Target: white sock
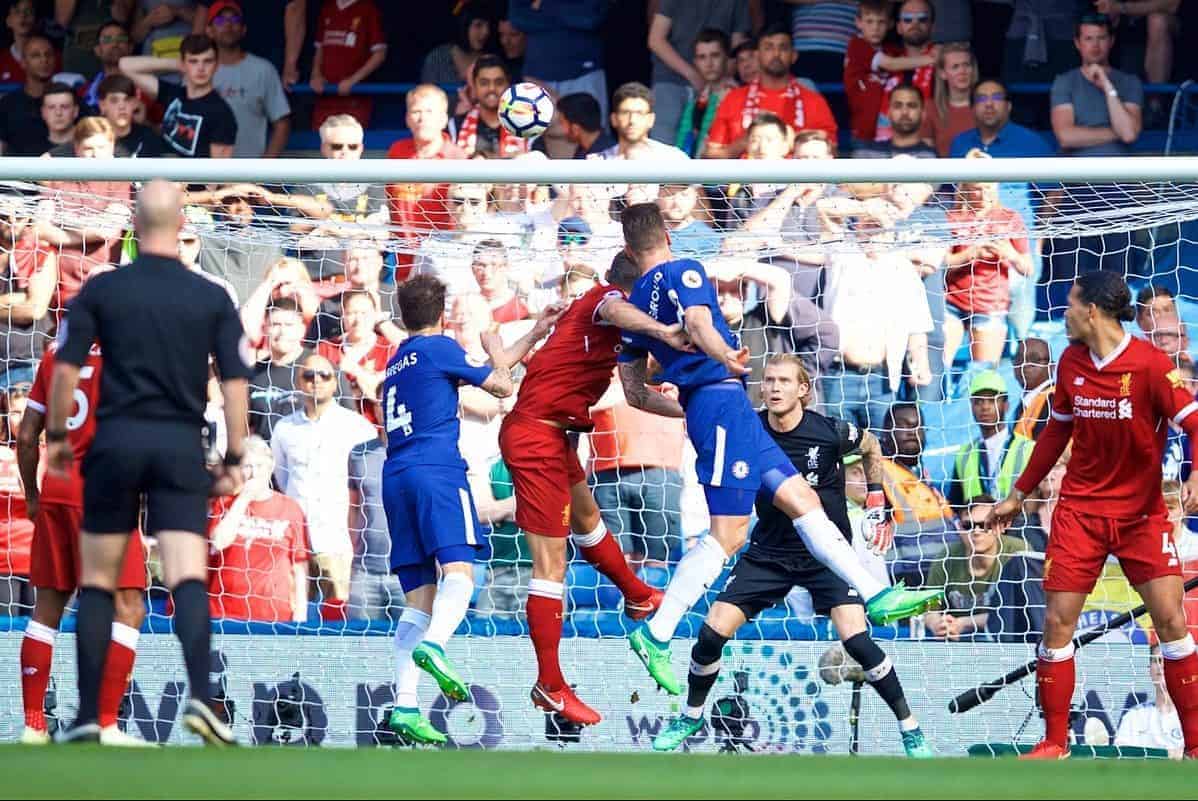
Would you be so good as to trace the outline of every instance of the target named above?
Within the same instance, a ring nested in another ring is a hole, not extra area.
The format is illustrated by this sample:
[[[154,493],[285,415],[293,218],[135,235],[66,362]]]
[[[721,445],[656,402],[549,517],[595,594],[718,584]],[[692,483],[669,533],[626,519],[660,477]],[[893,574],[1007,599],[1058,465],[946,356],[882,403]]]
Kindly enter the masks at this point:
[[[910,716],[905,719],[898,722],[899,724],[900,731],[905,732],[914,730],[919,728],[918,720],[914,716]]]
[[[826,515],[822,508],[816,508],[793,521],[796,529],[810,553],[858,592],[864,601],[870,600],[887,587],[873,577],[861,563],[852,545]]]
[[[601,518],[598,524],[591,532],[583,534],[577,533],[571,533],[571,538],[575,545],[581,548],[587,548],[597,546],[608,534],[608,530],[604,522]]]
[[[25,631],[24,636],[53,646],[56,638],[57,630],[44,625],[36,621],[30,620],[27,624]]]
[[[1172,661],[1184,659],[1194,652],[1196,648],[1192,635],[1187,634],[1184,638],[1176,641],[1160,643],[1160,650],[1163,658]]]
[[[449,573],[442,580],[437,590],[432,610],[432,614],[425,640],[442,647],[446,644],[466,615],[474,588],[473,578],[460,573]]]
[[[395,664],[396,706],[406,708],[418,708],[417,687],[421,671],[416,666],[411,657],[412,651],[423,639],[431,618],[427,613],[413,608],[406,608],[402,613],[395,632],[393,643]]]
[[[705,710],[704,706],[694,706],[686,705],[684,709],[684,716],[693,720],[702,719]]]
[[[655,640],[665,643],[671,640],[681,619],[700,599],[719,575],[727,559],[727,555],[717,540],[708,534],[684,555],[667,587],[660,607],[647,623],[648,631]]]
[[[125,624],[114,621],[111,630],[111,639],[131,651],[136,652],[139,639],[139,630],[131,627]]]

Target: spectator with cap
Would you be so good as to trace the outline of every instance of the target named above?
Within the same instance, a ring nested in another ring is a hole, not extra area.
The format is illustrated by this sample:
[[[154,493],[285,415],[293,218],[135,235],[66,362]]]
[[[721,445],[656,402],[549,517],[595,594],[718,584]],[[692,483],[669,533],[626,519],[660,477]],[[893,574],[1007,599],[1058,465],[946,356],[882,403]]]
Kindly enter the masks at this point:
[[[393,623],[398,621],[404,604],[403,594],[397,576],[390,571],[390,536],[382,498],[382,475],[387,446],[383,439],[377,438],[357,445],[350,450],[348,469],[349,487],[351,495],[349,532],[353,547],[347,615],[350,620],[375,620]]]
[[[648,33],[648,46],[653,58],[653,101],[660,113],[653,125],[652,136],[659,141],[674,142],[683,110],[689,99],[706,88],[706,79],[688,59],[692,55],[699,32],[705,29],[717,29],[730,36],[730,45],[736,45],[748,37],[752,27],[748,5],[734,0],[664,0],[656,5]]]
[[[80,97],[84,109],[89,113],[97,113],[101,97],[98,90],[105,79],[120,74],[119,65],[120,59],[131,54],[132,50],[131,36],[128,29],[124,24],[113,19],[109,19],[103,23],[96,33],[95,43],[92,49],[99,68],[98,70],[89,69],[84,74],[93,75],[82,87]],[[75,72],[68,63],[67,71]]]
[[[505,61],[497,55],[484,54],[475,61],[471,68],[468,88],[474,104],[468,111],[452,120],[449,129],[449,136],[467,157],[507,158],[529,151],[529,140],[510,132],[500,124],[499,107],[501,97],[511,84],[511,75]]]
[[[271,483],[275,462],[270,446],[259,437],[251,436],[244,441],[244,482],[236,496],[213,499],[209,514],[209,572],[208,589],[211,617],[271,623],[305,621],[307,617],[308,579],[308,531],[303,510],[294,499],[272,489]]]
[[[601,103],[588,93],[574,93],[560,98],[557,103],[556,120],[561,126],[564,138],[573,146],[572,158],[579,159],[597,156],[617,144],[601,120]],[[546,137],[541,137],[532,147],[543,150],[547,147]]]
[[[238,157],[278,157],[286,147],[291,128],[291,110],[278,70],[267,59],[245,51],[243,45],[247,30],[246,18],[241,4],[235,0],[218,0],[209,6],[207,16],[207,33],[217,45],[218,66],[213,82],[215,89],[231,108],[237,121],[237,132],[233,155]]]
[[[1019,342],[1012,364],[1016,380],[1024,392],[1014,416],[1014,435],[1035,441],[1047,423],[1050,416],[1052,397],[1055,386],[1054,372],[1049,345],[1042,339],[1030,337]]]
[[[1141,134],[1144,99],[1143,85],[1138,77],[1112,68],[1109,62],[1109,55],[1114,42],[1109,21],[1104,17],[1086,17],[1076,25],[1074,43],[1083,65],[1055,77],[1051,92],[1052,130],[1064,154],[1080,156],[1127,155]]]
[[[714,28],[707,28],[699,32],[695,40],[693,54],[693,67],[703,81],[703,88],[689,97],[681,115],[674,144],[690,156],[699,158],[705,150],[707,137],[720,102],[726,93],[736,85],[729,75],[730,39],[726,32]]]
[[[1017,435],[1005,424],[1009,407],[1006,382],[997,371],[987,370],[976,374],[968,386],[973,418],[979,429],[979,438],[961,446],[957,453],[951,482],[949,500],[955,506],[963,506],[979,496],[1005,497],[1029,461],[1034,441]]]
[[[607,119],[607,102],[609,95],[604,67],[604,42],[600,32],[611,9],[611,3],[606,0],[575,0],[567,4],[537,0],[509,0],[508,19],[525,34],[527,42],[524,66],[525,79],[540,84],[560,97],[582,92],[597,99],[600,106],[599,119]]]
[[[305,38],[309,9],[313,6],[308,0],[252,0],[256,19],[268,20],[273,24],[267,25],[260,24],[249,28],[243,46],[247,51],[264,58],[279,72],[284,86],[289,90],[300,80],[298,65],[306,43]],[[202,32],[214,3],[198,3],[193,33]],[[279,35],[281,26],[283,36]]]
[[[39,156],[46,151],[47,130],[41,114],[42,99],[54,76],[56,55],[51,40],[40,34],[33,34],[25,39],[22,53],[25,72],[24,84],[20,90],[11,92],[0,98],[0,155],[21,156]]]
[[[900,154],[917,158],[936,158],[937,152],[924,140],[923,125],[926,111],[924,96],[914,84],[900,84],[890,91],[887,108],[890,136],[886,140],[861,143],[853,148],[852,158],[890,158]]]
[[[27,403],[32,382],[18,381],[9,384],[0,396],[0,413],[3,417],[0,427],[4,437],[0,441],[0,615],[11,617],[27,616],[32,611],[34,595],[30,582],[31,554],[34,525],[26,509],[25,495],[18,468],[16,448],[17,434]]]
[[[99,113],[112,125],[116,139],[117,156],[155,158],[166,155],[161,137],[148,126],[134,120],[134,111],[138,103],[136,87],[128,77],[117,73],[106,77],[99,85],[96,92]]]
[[[558,231],[559,248],[564,234],[577,234],[585,238],[585,242],[576,242],[584,247],[585,251],[594,257],[593,264],[598,267],[610,263],[616,252],[623,247],[623,234],[621,224],[611,216],[610,187],[591,184],[571,184],[565,193],[560,195],[555,201],[553,209],[554,216],[560,220]],[[572,218],[582,223],[566,222]]]
[[[784,27],[772,27],[765,30],[758,40],[760,75],[748,84],[730,91],[721,101],[711,128],[704,156],[710,158],[737,158],[746,152],[748,129],[761,112],[774,113],[796,132],[812,129],[824,130],[830,142],[837,142],[837,124],[827,103],[819,92],[800,83],[789,73],[797,57],[789,30]]]
[[[684,152],[663,140],[651,138],[650,131],[656,129],[655,97],[648,87],[636,82],[621,85],[613,95],[612,104],[611,124],[617,135],[617,144],[602,152],[599,158],[610,159],[629,159],[678,160],[688,158]],[[668,135],[668,141],[673,141],[676,128]]]
[[[338,114],[349,114],[359,120],[364,128],[369,127],[373,106],[372,98],[353,94],[354,87],[375,73],[386,60],[387,44],[380,11],[374,0],[325,0],[319,13],[309,85],[318,96],[312,115],[312,127],[317,130],[326,118]],[[336,92],[336,97],[325,97],[326,86]]]
[[[338,376],[331,363],[323,356],[312,354],[303,359],[300,376],[303,399],[301,407],[276,423],[271,442],[276,464],[274,478],[281,491],[298,501],[307,519],[314,574],[322,596],[321,618],[328,621],[345,620],[354,550],[348,533],[349,507],[349,454],[356,445],[374,440],[377,436],[376,428],[362,416],[336,403]]]
[[[48,315],[58,282],[57,251],[38,239],[32,223],[31,210],[18,195],[0,195],[0,318],[0,386],[32,382],[35,366],[51,336],[53,317]]]
[[[926,107],[921,135],[933,146],[940,157],[948,157],[953,140],[958,135],[976,126],[973,105],[973,90],[979,80],[977,60],[968,42],[949,42],[941,47],[938,53],[932,102]]]

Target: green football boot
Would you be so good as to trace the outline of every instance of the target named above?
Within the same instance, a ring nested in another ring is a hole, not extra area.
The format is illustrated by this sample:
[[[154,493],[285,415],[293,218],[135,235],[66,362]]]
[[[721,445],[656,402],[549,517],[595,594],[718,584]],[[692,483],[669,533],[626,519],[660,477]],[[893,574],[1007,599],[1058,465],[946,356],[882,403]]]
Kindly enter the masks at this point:
[[[673,751],[679,748],[687,739],[696,734],[701,730],[705,722],[703,718],[691,718],[684,715],[680,715],[670,721],[666,729],[658,734],[652,742],[653,751],[664,752]]]
[[[433,677],[444,695],[452,700],[465,701],[470,699],[469,690],[465,682],[446,656],[442,646],[424,640],[413,650],[412,657],[415,664]]]
[[[408,744],[443,745],[448,741],[446,735],[434,728],[430,722],[422,716],[418,709],[395,707],[388,720],[388,727],[400,738]]]
[[[869,600],[866,605],[867,614],[871,622],[877,625],[883,625],[916,616],[933,609],[941,608],[944,598],[944,589],[924,590],[911,590],[906,588],[904,582],[900,582],[887,588]]]
[[[657,642],[649,633],[644,625],[633,631],[629,636],[629,646],[643,663],[658,686],[671,695],[680,695],[681,687],[674,673],[671,663],[669,645]]]

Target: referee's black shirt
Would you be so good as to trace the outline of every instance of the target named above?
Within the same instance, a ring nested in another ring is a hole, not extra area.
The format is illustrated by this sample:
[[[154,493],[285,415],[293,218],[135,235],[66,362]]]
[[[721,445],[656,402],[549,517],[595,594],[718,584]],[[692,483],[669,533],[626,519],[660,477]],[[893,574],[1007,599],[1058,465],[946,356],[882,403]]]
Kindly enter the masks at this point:
[[[57,359],[82,367],[93,342],[99,342],[103,356],[101,391],[97,419],[118,418],[180,422],[203,427],[207,400],[208,354],[214,354],[221,379],[248,378],[251,371],[242,352],[248,352],[241,321],[225,289],[187,268],[176,259],[145,254],[130,264],[89,279],[69,306],[68,316],[60,326]]]

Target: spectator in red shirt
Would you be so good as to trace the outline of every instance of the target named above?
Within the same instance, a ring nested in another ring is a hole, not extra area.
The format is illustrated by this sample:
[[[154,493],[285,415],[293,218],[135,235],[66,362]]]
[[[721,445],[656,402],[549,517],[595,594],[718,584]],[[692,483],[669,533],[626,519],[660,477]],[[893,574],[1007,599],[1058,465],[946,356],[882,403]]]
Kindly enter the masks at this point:
[[[530,311],[516,293],[509,278],[509,264],[507,248],[498,239],[484,239],[473,248],[471,270],[483,296],[491,310],[492,319],[499,324],[509,323],[531,318]]]
[[[52,321],[49,310],[57,284],[57,255],[53,249],[38,242],[26,205],[20,197],[6,196],[0,206],[0,376],[0,386],[33,381],[35,365],[51,335]]]
[[[23,49],[26,41],[34,31],[37,21],[35,3],[31,0],[16,0],[9,7],[5,23],[12,37],[12,45],[0,54],[0,83],[23,83],[26,76],[24,66]]]
[[[238,495],[213,500],[210,512],[209,598],[211,617],[274,623],[306,620],[308,561],[307,530],[303,511],[295,500],[270,488],[275,461],[270,448],[260,437],[252,436],[245,440],[243,467],[245,482]]]
[[[385,61],[387,49],[380,11],[373,0],[325,0],[320,12],[315,41],[315,50],[309,82],[312,89],[319,95],[324,93],[326,85],[335,86],[338,97],[320,97],[316,102],[312,116],[312,128],[317,131],[326,118],[338,114],[349,114],[357,118],[364,128],[368,128],[373,105],[370,97],[349,97],[354,87],[375,72]]]
[[[388,362],[397,347],[375,331],[380,317],[376,297],[364,289],[348,290],[341,295],[341,317],[343,333],[334,339],[318,341],[317,353],[328,359],[350,383],[358,410],[365,418],[376,424],[380,424],[376,408],[379,388]]]
[[[946,257],[945,296],[946,305],[945,334],[945,360],[951,358],[964,335],[964,329],[969,329],[971,357],[974,362],[996,365],[1001,357],[1007,336],[1007,312],[1010,306],[1009,277],[1011,268],[1023,275],[1030,274],[1032,267],[1026,228],[1019,213],[1000,204],[996,184],[963,183],[958,186],[956,208],[946,212],[955,243]]]
[[[933,102],[926,107],[921,135],[934,147],[941,158],[948,158],[953,139],[959,134],[976,127],[972,98],[974,88],[979,80],[978,64],[969,43],[960,42],[943,44],[937,59]]]
[[[0,615],[13,616],[29,615],[33,604],[33,594],[29,585],[30,555],[34,525],[27,515],[24,491],[18,468],[15,445],[17,432],[26,407],[30,384],[24,381],[10,386],[0,398],[0,413],[4,413],[0,428],[4,436],[0,446]]]
[[[796,132],[811,129],[823,129],[833,143],[837,139],[837,125],[827,102],[819,92],[802,84],[789,72],[797,57],[789,28],[780,26],[768,28],[758,40],[760,76],[747,85],[730,91],[720,102],[703,155],[708,158],[738,158],[745,153],[748,127],[760,113],[766,111],[776,114]]]

